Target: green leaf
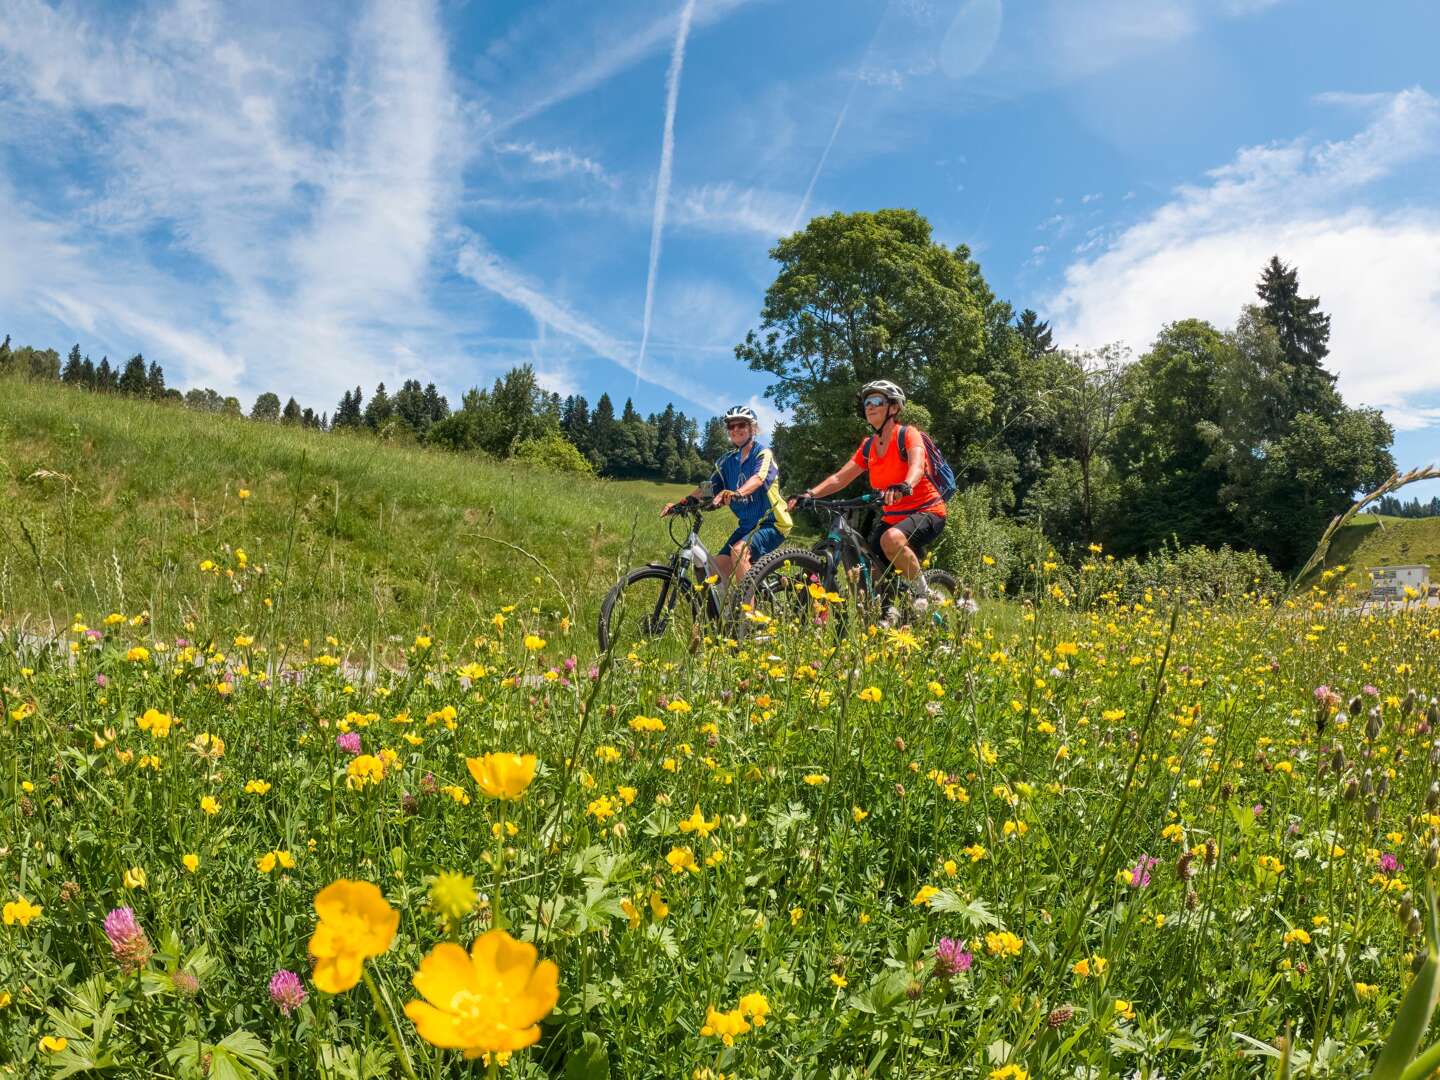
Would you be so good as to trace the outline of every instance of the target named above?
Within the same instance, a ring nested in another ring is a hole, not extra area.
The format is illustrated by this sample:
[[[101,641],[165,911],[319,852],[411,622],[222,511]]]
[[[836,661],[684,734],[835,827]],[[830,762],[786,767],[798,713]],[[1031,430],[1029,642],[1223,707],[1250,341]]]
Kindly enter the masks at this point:
[[[609,1080],[611,1073],[607,1047],[604,1041],[592,1032],[587,1031],[582,1034],[582,1045],[567,1055],[563,1076],[565,1080]]]
[[[1426,958],[1400,1005],[1390,1033],[1371,1074],[1371,1080],[1400,1080],[1415,1057],[1440,999],[1440,930],[1436,923],[1435,897],[1432,890],[1428,897],[1430,930]]]

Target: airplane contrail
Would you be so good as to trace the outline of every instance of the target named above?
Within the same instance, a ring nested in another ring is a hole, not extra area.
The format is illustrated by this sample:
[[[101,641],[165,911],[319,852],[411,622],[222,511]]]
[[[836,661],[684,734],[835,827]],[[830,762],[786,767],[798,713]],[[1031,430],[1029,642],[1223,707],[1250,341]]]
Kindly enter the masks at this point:
[[[652,227],[646,290],[642,323],[642,335],[635,373],[638,388],[651,330],[654,295],[671,180],[674,150],[674,125],[686,44],[695,6],[695,0],[686,0],[680,19],[667,73],[666,106],[661,154]]]

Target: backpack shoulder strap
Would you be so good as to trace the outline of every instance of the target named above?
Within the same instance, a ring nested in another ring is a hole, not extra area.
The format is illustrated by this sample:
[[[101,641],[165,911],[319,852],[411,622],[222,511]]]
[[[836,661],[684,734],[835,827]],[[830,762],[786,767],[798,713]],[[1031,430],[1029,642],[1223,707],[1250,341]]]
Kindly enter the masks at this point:
[[[874,440],[874,436],[867,436],[862,447],[862,456],[868,468],[872,445]]]
[[[896,441],[899,448],[900,456],[901,460],[908,463],[908,452],[906,444],[906,438],[908,429],[906,425],[900,425],[896,433]]]

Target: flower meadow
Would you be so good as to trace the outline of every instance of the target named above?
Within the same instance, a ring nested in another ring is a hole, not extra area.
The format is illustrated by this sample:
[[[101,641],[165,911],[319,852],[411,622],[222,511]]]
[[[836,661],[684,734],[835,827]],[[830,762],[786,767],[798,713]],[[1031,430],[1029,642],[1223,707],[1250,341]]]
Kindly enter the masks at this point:
[[[601,657],[569,617],[522,596],[492,601],[463,639],[433,638],[421,620],[395,663],[363,667],[321,626],[285,636],[261,614],[250,629],[148,611],[80,613],[57,641],[9,631],[0,643],[4,741],[0,966],[0,1072],[23,1076],[322,1077],[933,1077],[1026,1078],[1356,1076],[1369,1073],[1426,950],[1426,879],[1440,858],[1440,617],[1425,608],[1359,616],[1322,586],[1274,604],[1254,596],[1228,605],[1080,598],[1040,567],[1034,598],[995,602],[937,627],[817,626],[734,640],[630,642]]]

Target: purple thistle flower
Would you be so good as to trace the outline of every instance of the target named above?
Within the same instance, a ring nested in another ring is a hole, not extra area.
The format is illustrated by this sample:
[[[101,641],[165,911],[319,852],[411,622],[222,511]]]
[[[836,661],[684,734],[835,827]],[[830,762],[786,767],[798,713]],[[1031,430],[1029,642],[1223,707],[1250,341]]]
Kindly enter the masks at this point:
[[[1362,689],[1362,693],[1368,696],[1375,697],[1379,697],[1379,691],[1374,685],[1366,684]]]
[[[347,732],[336,735],[335,744],[339,749],[352,756],[360,754],[362,746],[361,738],[358,732]]]
[[[1379,859],[1379,868],[1382,873],[1392,873],[1397,871],[1401,865],[1396,856],[1392,853],[1386,852],[1381,855]]]
[[[573,655],[566,658],[563,662],[563,668],[566,673],[571,673],[577,668],[577,658]]]
[[[935,947],[936,974],[943,978],[948,978],[969,971],[973,963],[973,955],[964,948],[963,942],[950,938],[942,938]]]
[[[1131,872],[1129,887],[1134,888],[1145,888],[1151,883],[1150,870],[1159,862],[1159,858],[1143,854]]]
[[[278,1006],[284,1015],[288,1016],[294,1010],[304,1003],[308,995],[298,975],[288,969],[280,969],[275,972],[269,983],[269,992],[272,1002]]]
[[[111,945],[114,957],[124,973],[131,974],[143,968],[149,961],[151,954],[151,946],[132,909],[127,907],[112,909],[107,915],[103,924],[103,929]]]
[[[108,677],[103,673],[97,673],[94,680],[97,687],[104,688],[108,685]]]

